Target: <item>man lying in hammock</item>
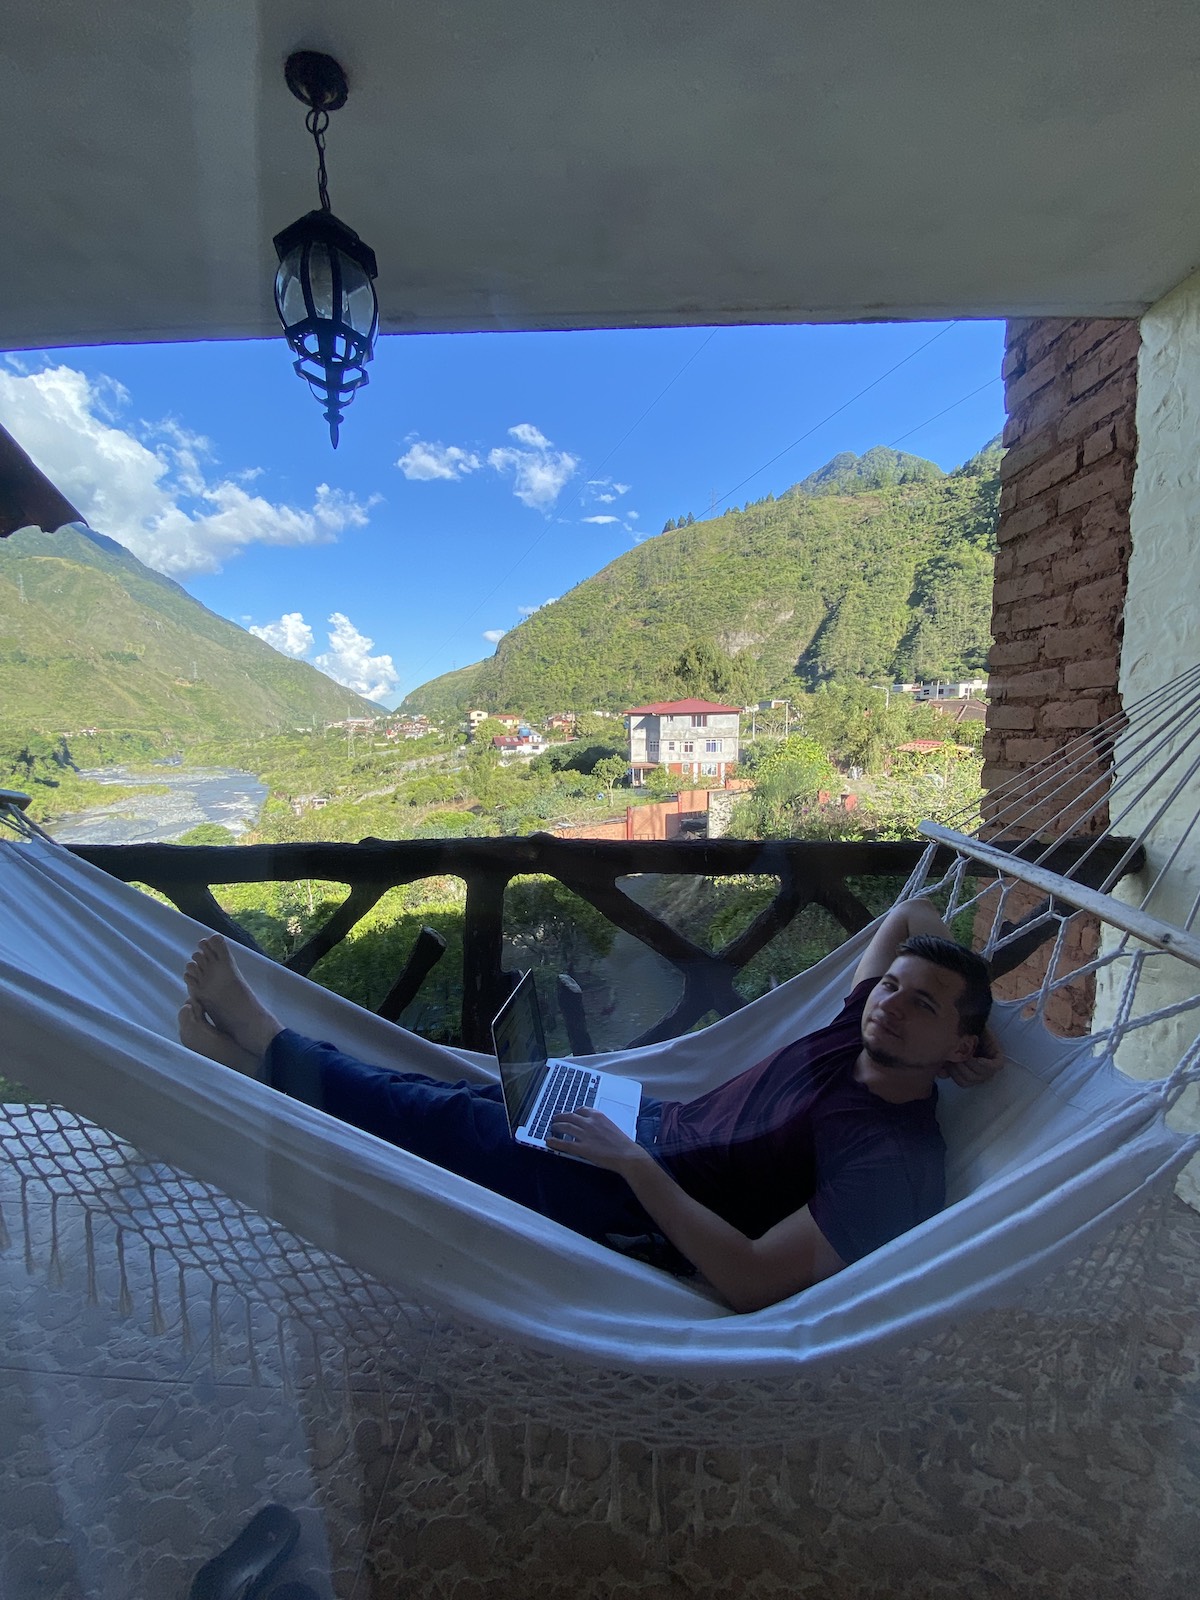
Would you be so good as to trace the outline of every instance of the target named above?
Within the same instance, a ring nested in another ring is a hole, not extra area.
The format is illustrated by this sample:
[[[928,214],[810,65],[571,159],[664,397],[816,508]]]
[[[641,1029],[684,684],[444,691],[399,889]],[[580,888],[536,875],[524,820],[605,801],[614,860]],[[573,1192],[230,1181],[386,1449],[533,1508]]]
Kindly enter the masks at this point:
[[[289,1030],[253,996],[219,935],[203,939],[184,972],[189,998],[178,1016],[183,1044],[600,1241],[681,1271],[698,1270],[736,1312],[760,1309],[811,1286],[935,1214],[944,1204],[944,1146],[935,1117],[936,1079],[947,1076],[968,1087],[992,1077],[1004,1059],[987,1025],[991,1001],[987,963],[957,944],[928,901],[897,906],[882,922],[856,969],[853,990],[835,1020],[691,1102],[643,1100],[635,1141],[596,1110],[580,1110],[556,1119],[548,1145],[582,1160],[558,1160],[511,1140],[499,1086],[445,1081],[364,1063]]]

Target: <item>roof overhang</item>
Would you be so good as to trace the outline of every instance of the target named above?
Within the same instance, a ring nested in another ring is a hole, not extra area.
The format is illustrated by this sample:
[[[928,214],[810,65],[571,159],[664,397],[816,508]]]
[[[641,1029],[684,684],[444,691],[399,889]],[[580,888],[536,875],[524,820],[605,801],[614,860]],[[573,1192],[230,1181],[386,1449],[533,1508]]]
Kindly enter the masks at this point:
[[[333,209],[377,251],[383,329],[412,332],[1055,314],[1136,315],[1200,263],[1200,9],[1193,0],[1010,0],[1002,6],[951,0],[753,0],[668,6],[621,0],[586,6],[543,0],[417,5],[388,0],[157,0],[16,0],[6,8],[3,67],[7,248],[0,259],[0,348],[274,335],[272,235],[315,203],[313,148],[281,70],[293,48],[327,49],[346,66],[352,93],[328,132]]]
[[[26,527],[38,527],[50,533],[69,523],[86,523],[79,512],[54,485],[8,432],[0,425],[0,539]]]

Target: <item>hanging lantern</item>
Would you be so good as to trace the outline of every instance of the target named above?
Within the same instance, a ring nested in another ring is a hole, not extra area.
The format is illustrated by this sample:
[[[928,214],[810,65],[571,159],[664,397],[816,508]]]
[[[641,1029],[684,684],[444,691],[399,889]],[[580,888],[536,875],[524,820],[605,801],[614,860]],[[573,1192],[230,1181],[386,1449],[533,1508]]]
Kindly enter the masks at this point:
[[[371,360],[378,323],[378,305],[373,282],[378,272],[374,253],[357,234],[333,214],[328,197],[324,139],[330,112],[343,106],[349,93],[344,73],[336,61],[320,53],[304,51],[290,55],[284,70],[291,93],[310,107],[305,123],[317,146],[319,208],[300,218],[273,238],[279,264],[275,282],[275,303],[289,344],[297,358],[293,366],[322,405],[335,449],[344,408],[369,380],[365,366]]]

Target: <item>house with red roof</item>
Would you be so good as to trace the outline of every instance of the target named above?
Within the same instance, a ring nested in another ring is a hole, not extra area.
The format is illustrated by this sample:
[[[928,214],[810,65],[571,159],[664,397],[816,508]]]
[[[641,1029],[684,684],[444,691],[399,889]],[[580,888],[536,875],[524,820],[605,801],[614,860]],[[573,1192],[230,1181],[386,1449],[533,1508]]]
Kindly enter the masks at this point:
[[[634,708],[626,713],[629,734],[631,781],[640,784],[651,769],[662,766],[670,772],[695,779],[707,776],[722,780],[738,765],[741,708],[697,699],[655,703]]]

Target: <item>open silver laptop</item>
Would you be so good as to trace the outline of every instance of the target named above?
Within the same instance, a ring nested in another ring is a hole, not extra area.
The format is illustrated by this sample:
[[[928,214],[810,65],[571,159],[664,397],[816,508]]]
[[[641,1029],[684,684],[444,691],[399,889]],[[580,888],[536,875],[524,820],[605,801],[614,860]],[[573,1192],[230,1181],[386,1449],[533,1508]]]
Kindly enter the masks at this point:
[[[493,1022],[492,1034],[510,1130],[516,1142],[548,1150],[545,1138],[554,1115],[584,1107],[595,1107],[631,1138],[635,1137],[641,1098],[641,1082],[547,1057],[543,1022],[531,972],[525,972]]]

